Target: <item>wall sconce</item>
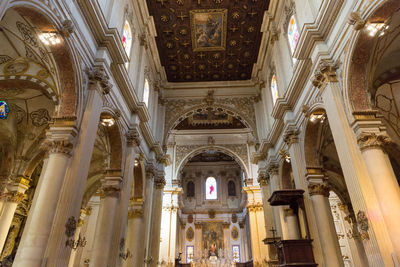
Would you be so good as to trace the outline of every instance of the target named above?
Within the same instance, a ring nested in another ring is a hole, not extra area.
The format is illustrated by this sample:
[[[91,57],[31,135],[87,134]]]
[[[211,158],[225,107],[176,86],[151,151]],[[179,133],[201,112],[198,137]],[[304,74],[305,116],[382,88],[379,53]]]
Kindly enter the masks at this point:
[[[379,37],[380,36],[384,35],[387,30],[389,27],[390,26],[382,22],[377,22],[375,23],[368,23],[366,26],[366,30],[371,37],[374,37],[377,33]]]
[[[100,123],[104,126],[106,127],[110,127],[114,125],[115,123],[115,119],[110,115],[106,114],[102,114],[100,119]]]
[[[39,34],[39,38],[43,44],[48,45],[56,45],[60,43],[61,43],[61,38],[59,34],[55,32],[43,32]]]
[[[310,115],[310,122],[315,123],[318,121],[320,121],[320,123],[323,123],[325,119],[326,118],[325,113],[321,112],[315,112]]]
[[[135,167],[139,166],[139,162],[136,158],[134,161],[134,165]]]
[[[290,163],[291,159],[290,155],[284,150],[280,149],[282,150],[279,150],[279,153],[282,159],[283,159],[288,163]]]
[[[77,222],[74,216],[70,216],[72,217],[68,218],[67,222],[65,225],[65,229],[66,227],[65,233],[68,238],[66,242],[66,246],[71,248],[71,249],[75,250],[79,247],[83,247],[85,246],[87,242],[84,236],[83,239],[79,233],[79,239],[75,241],[73,237],[74,237],[77,227]]]

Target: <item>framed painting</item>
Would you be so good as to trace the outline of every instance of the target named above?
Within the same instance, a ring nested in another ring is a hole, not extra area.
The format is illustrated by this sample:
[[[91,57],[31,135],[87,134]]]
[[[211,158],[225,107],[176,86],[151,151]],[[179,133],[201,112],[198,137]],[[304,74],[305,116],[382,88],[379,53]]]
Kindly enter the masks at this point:
[[[192,37],[192,46],[194,51],[210,51],[225,50],[226,43],[227,13],[227,9],[205,9],[201,10],[191,10],[190,13],[191,35]]]

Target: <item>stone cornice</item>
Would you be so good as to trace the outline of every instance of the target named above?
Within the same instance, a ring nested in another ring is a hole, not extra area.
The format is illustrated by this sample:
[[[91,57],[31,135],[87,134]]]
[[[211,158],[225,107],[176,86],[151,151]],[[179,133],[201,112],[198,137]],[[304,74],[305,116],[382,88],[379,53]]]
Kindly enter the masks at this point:
[[[316,43],[319,41],[325,41],[327,37],[333,26],[339,12],[344,2],[343,0],[328,0],[323,2],[319,10],[317,17],[313,23],[305,23],[302,31],[295,51],[294,52],[294,57],[300,60],[310,58],[312,52]]]

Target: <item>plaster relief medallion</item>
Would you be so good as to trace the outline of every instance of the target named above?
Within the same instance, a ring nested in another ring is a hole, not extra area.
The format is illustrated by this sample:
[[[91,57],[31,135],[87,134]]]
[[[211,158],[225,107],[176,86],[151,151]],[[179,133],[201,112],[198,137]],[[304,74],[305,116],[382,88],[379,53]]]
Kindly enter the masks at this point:
[[[231,235],[232,239],[236,241],[236,239],[237,241],[239,237],[239,233],[238,230],[236,226],[233,226],[232,230],[231,231]]]
[[[25,60],[23,58],[19,58],[9,62],[4,66],[4,70],[3,70],[6,75],[12,75],[21,74],[25,73],[28,69],[29,67],[29,63]]]
[[[227,9],[210,9],[206,10],[190,10],[190,20],[192,35],[192,45],[194,51],[206,51],[225,50],[226,35],[227,13]]]
[[[17,122],[17,124],[19,124],[24,120],[22,119],[26,118],[26,114],[25,110],[20,107],[19,106],[14,104],[10,104],[10,106],[13,111],[13,112],[15,115]]]
[[[235,214],[236,213],[232,214],[232,223],[237,223],[238,219],[237,215]]]
[[[192,227],[189,227],[186,232],[186,238],[190,243],[194,238],[194,231]]]
[[[47,109],[39,109],[39,110],[32,112],[30,115],[32,122],[33,125],[37,127],[44,126],[42,125],[48,124],[51,118],[50,117]]]

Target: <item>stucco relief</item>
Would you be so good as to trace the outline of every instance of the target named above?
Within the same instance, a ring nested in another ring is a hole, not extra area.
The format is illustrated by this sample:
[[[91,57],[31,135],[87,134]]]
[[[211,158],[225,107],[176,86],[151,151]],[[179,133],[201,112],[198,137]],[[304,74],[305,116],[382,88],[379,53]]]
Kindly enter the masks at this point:
[[[208,148],[212,149],[212,147],[203,145],[184,145],[180,146],[177,146],[176,149],[175,166],[180,166],[185,158],[188,154],[195,150],[199,150],[201,148]],[[225,144],[223,145],[219,145],[214,148],[218,151],[218,147],[220,147],[225,148],[235,153],[244,163],[247,169],[249,165],[249,161],[247,155],[247,146],[244,144]]]
[[[237,111],[238,115],[242,115],[244,120],[255,130],[256,122],[254,104],[256,101],[256,97],[233,97],[231,98],[213,98],[211,104],[207,100],[209,99],[172,99],[166,100],[166,112],[165,135],[168,132],[175,122],[176,122],[183,116],[187,113],[191,111],[191,109],[204,107],[205,106],[216,106],[216,105]]]

